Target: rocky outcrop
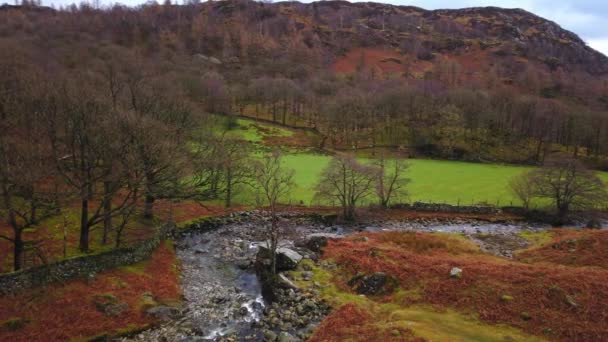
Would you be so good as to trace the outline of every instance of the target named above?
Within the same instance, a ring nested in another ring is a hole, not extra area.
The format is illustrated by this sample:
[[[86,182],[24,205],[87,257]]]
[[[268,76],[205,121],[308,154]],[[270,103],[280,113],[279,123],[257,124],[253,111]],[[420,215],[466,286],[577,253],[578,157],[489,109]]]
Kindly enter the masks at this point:
[[[357,293],[365,295],[381,295],[390,293],[397,286],[397,281],[383,272],[378,272],[370,274],[365,274],[361,273],[354,276],[348,283],[349,286],[354,289]]]
[[[340,239],[344,237],[336,234],[326,233],[315,233],[306,236],[306,238],[296,241],[295,245],[299,247],[305,248],[315,253],[321,254],[324,248],[328,245],[328,240],[335,239]]]

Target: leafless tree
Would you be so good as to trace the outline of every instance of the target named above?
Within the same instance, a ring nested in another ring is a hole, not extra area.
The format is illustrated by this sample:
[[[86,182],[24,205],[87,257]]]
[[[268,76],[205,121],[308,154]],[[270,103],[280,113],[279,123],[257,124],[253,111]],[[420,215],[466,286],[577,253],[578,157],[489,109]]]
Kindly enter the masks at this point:
[[[284,166],[280,152],[274,151],[255,163],[253,167],[253,182],[258,206],[263,206],[268,208],[271,216],[270,225],[267,226],[265,233],[271,258],[271,272],[274,277],[276,274],[276,253],[281,235],[281,228],[279,224],[279,219],[277,214],[279,201],[284,201],[288,199],[291,190],[294,184],[293,179],[295,171]]]
[[[407,196],[406,186],[411,180],[403,176],[409,168],[409,164],[405,160],[397,158],[389,160],[386,160],[383,154],[374,164],[379,168],[378,179],[376,186],[376,193],[379,199],[379,204],[384,208],[388,207],[391,201],[395,199],[402,199]]]
[[[526,172],[516,176],[511,179],[509,185],[510,191],[518,197],[522,203],[524,208],[527,210],[529,209],[531,201],[534,196],[534,186],[530,172]]]
[[[47,142],[44,138],[39,113],[36,109],[37,103],[34,99],[36,95],[31,89],[32,85],[25,75],[20,75],[21,79],[15,82],[11,89],[2,88],[1,85],[8,85],[4,82],[0,82],[0,133],[0,179],[0,214],[12,231],[12,235],[0,231],[0,238],[13,243],[13,266],[15,271],[21,269],[24,250],[27,243],[23,236],[24,231],[54,211],[44,190],[44,183],[50,176],[47,170],[51,168],[48,157]]]
[[[224,198],[226,207],[231,207],[234,194],[235,188],[241,185],[249,184],[252,178],[252,171],[250,155],[250,148],[246,143],[239,139],[230,138],[225,134],[216,135],[214,131],[203,135],[198,139],[196,149],[193,156],[194,171],[193,176],[194,187],[197,188],[196,193],[193,197],[201,201],[212,199]]]
[[[316,188],[316,196],[318,199],[331,202],[336,201],[341,205],[344,219],[352,221],[355,217],[355,210],[358,203],[367,197],[374,194],[379,172],[378,168],[359,163],[354,157],[348,156],[335,156],[321,175],[321,179]]]
[[[534,192],[535,196],[549,199],[554,203],[557,213],[559,223],[564,223],[571,209],[589,209],[605,202],[607,197],[606,187],[603,181],[592,171],[586,168],[580,161],[573,158],[554,158],[546,162],[544,166],[534,171],[529,174],[531,184],[533,184]]]

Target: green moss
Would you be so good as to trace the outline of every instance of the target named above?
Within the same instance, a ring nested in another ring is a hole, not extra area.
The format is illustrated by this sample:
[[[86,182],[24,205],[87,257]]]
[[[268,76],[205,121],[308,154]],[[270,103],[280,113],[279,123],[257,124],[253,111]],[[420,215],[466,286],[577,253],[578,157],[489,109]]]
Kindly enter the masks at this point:
[[[133,273],[138,275],[142,275],[151,276],[145,272],[147,262],[143,261],[145,262],[141,262],[134,264],[120,267],[119,269],[123,271]]]
[[[542,339],[524,333],[514,328],[503,325],[491,325],[480,322],[478,318],[472,315],[465,315],[451,310],[447,310],[439,312],[430,307],[422,306],[414,306],[406,308],[399,308],[389,304],[385,304],[381,306],[380,312],[384,313],[385,320],[382,324],[389,324],[393,326],[397,325],[411,329],[416,336],[422,337],[428,340],[439,341],[502,341],[506,340],[527,341],[542,341]]]
[[[528,248],[536,248],[544,246],[552,242],[554,238],[554,233],[550,230],[537,230],[539,231],[524,230],[519,233],[519,236],[523,238],[528,241],[532,245]]]
[[[501,297],[501,301],[504,302],[509,302],[513,301],[514,298],[512,296],[508,295],[504,295],[502,296]]]

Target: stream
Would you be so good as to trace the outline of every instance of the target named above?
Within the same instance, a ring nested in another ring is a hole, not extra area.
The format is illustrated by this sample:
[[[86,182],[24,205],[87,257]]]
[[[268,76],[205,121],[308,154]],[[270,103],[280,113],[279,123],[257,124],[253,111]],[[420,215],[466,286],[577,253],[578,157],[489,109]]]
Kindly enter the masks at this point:
[[[252,323],[259,322],[262,316],[265,304],[261,294],[261,286],[254,271],[243,270],[226,260],[222,244],[218,244],[216,239],[210,239],[214,233],[202,233],[185,238],[180,243],[178,253],[182,266],[182,280],[184,295],[193,329],[204,340],[215,340],[227,335],[236,335],[243,339],[255,340],[260,338],[251,327]],[[237,244],[243,255],[255,253],[256,247],[245,242]]]
[[[236,223],[229,223],[214,231],[192,234],[181,239],[176,243],[177,255],[181,264],[181,280],[184,302],[179,317],[168,320],[159,326],[131,337],[130,341],[194,342],[205,341],[264,341],[271,334],[288,333],[294,336],[293,341],[298,341],[312,331],[324,315],[322,305],[317,302],[309,302],[315,298],[309,294],[288,293],[291,302],[286,305],[264,302],[261,286],[252,267],[259,244],[264,240],[261,227],[269,221],[259,214],[241,214]],[[315,233],[330,233],[344,236],[361,231],[374,232],[390,230],[458,233],[468,237],[486,252],[509,258],[513,251],[527,246],[527,241],[519,236],[519,232],[543,230],[549,226],[532,226],[521,223],[499,224],[476,221],[445,220],[405,221],[379,222],[354,226],[325,226],[304,218],[287,217],[284,221],[286,228],[283,245],[307,256],[306,250],[294,246],[294,241]],[[316,309],[300,314],[294,307],[307,304]]]

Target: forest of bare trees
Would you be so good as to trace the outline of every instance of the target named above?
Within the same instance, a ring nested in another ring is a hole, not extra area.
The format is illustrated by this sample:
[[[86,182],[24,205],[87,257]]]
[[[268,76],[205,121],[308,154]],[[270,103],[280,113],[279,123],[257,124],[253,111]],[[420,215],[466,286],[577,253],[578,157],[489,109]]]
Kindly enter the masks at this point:
[[[98,9],[86,4],[58,11],[29,4],[24,7],[4,6],[0,12],[0,47],[15,54],[13,59],[65,77],[66,71],[87,78],[85,70],[98,70],[97,81],[107,83],[104,89],[77,89],[106,95],[113,107],[120,92],[129,93],[130,107],[139,112],[155,112],[160,106],[173,105],[148,103],[149,97],[139,88],[150,87],[149,80],[155,78],[159,82],[148,92],[173,92],[173,99],[186,99],[195,104],[197,110],[223,114],[238,114],[267,119],[279,123],[313,128],[321,134],[326,147],[342,150],[369,148],[382,146],[407,148],[411,154],[456,159],[540,164],[548,153],[559,148],[602,166],[606,154],[608,122],[605,111],[605,82],[582,69],[597,58],[582,48],[575,57],[573,48],[549,48],[546,41],[526,48],[546,48],[534,55],[508,40],[496,51],[494,67],[480,65],[476,80],[468,79],[461,66],[442,53],[460,54],[465,47],[428,41],[428,30],[456,41],[496,35],[494,31],[483,32],[443,19],[427,27],[423,24],[430,19],[413,9],[379,18],[374,9],[362,5],[296,4],[275,5],[248,1],[228,1],[206,4],[170,5],[149,4],[134,9],[120,6]],[[382,74],[363,64],[351,75],[337,75],[327,72],[333,62],[349,49],[361,46],[386,44],[373,29],[363,30],[355,23],[357,18],[367,18],[369,27],[410,34],[401,49],[405,57],[411,54],[414,62],[426,60],[425,54],[433,56],[434,69],[421,77],[410,74]],[[355,30],[356,34],[349,38],[322,33],[326,24],[336,31]],[[149,204],[153,201],[156,178],[148,173],[146,188]],[[312,27],[301,24],[291,13],[315,19]],[[548,55],[542,62],[531,60],[524,66],[517,59]],[[590,61],[583,65],[567,62],[585,58]],[[557,63],[544,63],[552,57]],[[171,111],[179,110],[179,102]]]
[[[202,4],[172,5],[147,4],[134,9],[117,5],[102,9],[85,4],[57,10],[31,3],[0,7],[0,183],[2,207],[11,231],[0,236],[14,246],[14,269],[19,269],[24,245],[23,232],[48,215],[56,215],[66,207],[79,207],[79,250],[90,250],[91,228],[102,229],[101,244],[121,244],[126,223],[137,215],[153,219],[158,199],[222,199],[227,207],[231,206],[235,190],[260,175],[245,146],[226,135],[204,132],[207,114],[242,115],[310,129],[320,135],[320,148],[348,151],[380,147],[405,150],[414,155],[455,159],[540,164],[555,151],[585,160],[594,167],[605,167],[608,144],[608,122],[603,83],[575,64],[569,74],[564,72],[564,63],[579,58],[595,59],[586,50],[575,56],[574,50],[545,49],[558,61],[537,72],[512,66],[517,48],[505,43],[501,66],[485,71],[482,79],[471,83],[459,76],[459,65],[439,56],[441,51],[460,48],[457,43],[440,46],[422,42],[428,29],[453,38],[462,35],[475,40],[486,33],[470,32],[454,23],[441,21],[430,28],[417,13],[380,16],[366,7],[342,7],[335,3],[276,5],[246,0]],[[399,164],[359,165],[355,160],[337,158],[326,172],[325,179],[352,179],[352,188],[320,184],[319,194],[339,200],[347,217],[352,217],[359,199],[375,192],[384,207],[405,188],[406,181],[390,177],[407,167]],[[385,44],[375,30],[413,34],[398,49],[419,61],[437,61],[434,71],[417,78],[406,74],[388,78],[363,64],[352,74],[342,75],[329,72],[333,62],[351,48]],[[312,20],[312,26],[297,20],[294,13]],[[356,24],[362,17],[369,21],[366,27]],[[378,178],[377,169],[387,170]]]

